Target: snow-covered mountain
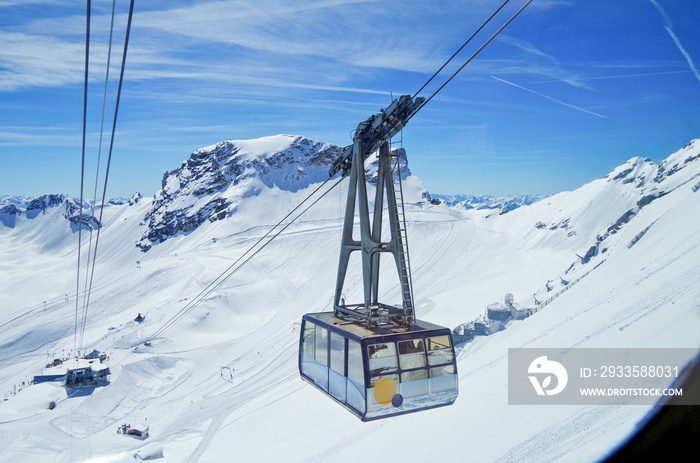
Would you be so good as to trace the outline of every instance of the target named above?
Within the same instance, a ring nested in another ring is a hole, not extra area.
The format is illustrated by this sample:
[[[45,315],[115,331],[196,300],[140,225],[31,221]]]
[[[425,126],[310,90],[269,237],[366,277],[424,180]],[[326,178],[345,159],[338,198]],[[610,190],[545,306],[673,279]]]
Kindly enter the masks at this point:
[[[195,151],[178,169],[164,173],[161,189],[156,194],[152,208],[146,215],[147,229],[137,245],[144,251],[178,233],[188,233],[206,221],[213,222],[231,216],[237,209],[239,202],[245,198],[258,195],[262,188],[279,189],[294,192],[327,179],[329,165],[343,152],[341,147],[313,141],[300,136],[278,135],[254,140],[240,140],[226,141]]]
[[[158,196],[104,206],[98,255],[84,332],[76,335],[77,320],[82,319],[84,282],[76,286],[77,229],[66,198],[43,200],[30,210],[2,208],[0,239],[0,393],[0,461],[139,461],[133,456],[163,453],[165,462],[266,461],[451,460],[465,456],[474,461],[593,461],[601,458],[628,436],[650,406],[509,406],[507,398],[507,351],[519,347],[685,347],[697,350],[700,343],[700,258],[700,140],[696,140],[658,164],[637,157],[603,178],[503,214],[491,209],[467,209],[429,202],[421,180],[405,171],[406,210],[417,316],[451,328],[473,319],[508,292],[523,306],[549,300],[539,312],[492,335],[476,338],[458,349],[460,397],[449,407],[364,424],[299,379],[296,361],[301,314],[329,309],[333,295],[346,189],[344,182],[198,304],[187,306],[321,182],[338,148],[297,137],[279,136],[249,141],[227,142],[197,151],[179,168],[166,174]],[[108,351],[111,383],[69,397],[65,388],[49,383],[27,385],[53,358],[70,357],[74,346]],[[117,425],[147,422],[151,435],[145,443],[116,433]],[[345,290],[351,300],[362,294],[360,271],[351,267]],[[398,286],[388,277],[379,292],[388,299],[398,295]],[[90,243],[83,243],[82,256],[89,255]],[[133,350],[149,338],[152,345]]]
[[[432,199],[443,202],[450,206],[455,206],[467,209],[497,209],[503,212],[508,212],[525,205],[530,205],[547,197],[547,195],[527,195],[496,197],[489,195],[468,195],[464,194],[456,195],[431,194]]]

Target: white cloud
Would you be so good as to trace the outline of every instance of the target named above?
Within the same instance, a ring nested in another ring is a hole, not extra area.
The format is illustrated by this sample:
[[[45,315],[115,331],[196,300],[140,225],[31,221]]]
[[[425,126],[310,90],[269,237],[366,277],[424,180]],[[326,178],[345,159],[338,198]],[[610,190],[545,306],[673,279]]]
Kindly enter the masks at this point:
[[[587,86],[579,76],[563,68],[561,64],[555,57],[540,50],[530,42],[507,35],[503,34],[496,39],[501,42],[506,43],[525,52],[525,56],[523,60],[515,65],[511,65],[510,73],[525,73],[546,76],[569,84],[575,87],[587,88]]]
[[[135,12],[125,78],[130,81],[161,79],[211,81],[213,86],[229,82],[265,87],[336,91],[361,93],[408,92],[414,88],[373,88],[357,83],[371,81],[374,70],[432,73],[462,40],[465,26],[459,19],[482,20],[494,5],[481,0],[473,1],[467,10],[461,2],[446,2],[445,8],[435,8],[420,2],[364,0],[338,0],[289,2],[285,0],[225,0],[190,4],[159,2],[144,4]],[[0,62],[4,71],[0,75],[0,91],[14,91],[29,87],[47,87],[81,83],[83,77],[85,16],[80,5],[57,10],[53,16],[30,18],[0,32],[14,36],[12,44],[17,56],[10,56],[6,46],[0,52]],[[91,23],[91,80],[102,79],[104,71],[94,72],[106,63],[108,35],[111,9],[94,5]],[[116,19],[113,58],[113,67],[119,66],[126,12],[120,11]],[[527,63],[530,71],[553,77],[562,75],[543,66]],[[523,70],[523,63],[509,62],[507,66],[515,72]],[[454,21],[440,22],[447,14],[461,16]],[[479,69],[488,68],[488,61],[481,61],[480,66],[472,66],[478,75]]]
[[[8,7],[21,6],[33,5],[37,4],[46,5],[56,5],[61,3],[61,0],[4,0],[0,2],[0,8]]]
[[[80,82],[83,77],[84,59],[85,54],[84,46],[54,37],[30,35],[25,33],[5,32],[0,30],[0,41],[3,45],[0,49],[0,91],[12,91],[26,87],[51,87]]]

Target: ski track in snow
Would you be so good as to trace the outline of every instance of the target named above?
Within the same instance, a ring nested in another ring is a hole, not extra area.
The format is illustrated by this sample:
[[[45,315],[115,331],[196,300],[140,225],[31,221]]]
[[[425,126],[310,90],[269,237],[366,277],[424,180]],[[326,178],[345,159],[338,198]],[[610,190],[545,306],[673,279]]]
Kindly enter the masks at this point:
[[[542,463],[546,463],[558,461],[581,461],[580,456],[576,453],[592,444],[593,439],[599,438],[597,434],[605,432],[608,427],[621,420],[629,420],[630,413],[623,409],[618,409],[611,412],[606,406],[593,406],[582,409],[566,419],[548,427],[543,431],[513,447],[506,453],[494,461],[494,463],[527,463],[535,461]]]

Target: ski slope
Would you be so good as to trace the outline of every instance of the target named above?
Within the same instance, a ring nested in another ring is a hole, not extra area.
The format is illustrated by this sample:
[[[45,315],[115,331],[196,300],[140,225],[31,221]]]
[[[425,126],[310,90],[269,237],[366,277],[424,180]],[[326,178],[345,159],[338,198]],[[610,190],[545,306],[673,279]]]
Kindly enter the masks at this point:
[[[697,225],[700,214],[700,142],[694,142],[658,165],[635,158],[603,178],[502,215],[492,210],[467,210],[431,204],[422,198],[423,184],[413,175],[405,181],[409,243],[418,316],[450,328],[474,318],[509,291],[523,304],[546,295],[548,282],[586,276],[532,317],[511,323],[506,330],[458,346],[460,396],[452,406],[364,424],[299,378],[297,367],[299,323],[303,313],[328,310],[332,302],[346,190],[344,185],[333,191],[202,302],[147,347],[139,347],[213,281],[317,185],[311,184],[293,192],[272,186],[240,199],[234,214],[155,244],[145,253],[134,245],[143,237],[143,220],[150,206],[149,197],[132,204],[107,205],[82,351],[106,350],[112,375],[109,385],[84,390],[69,397],[65,388],[49,383],[26,385],[53,358],[72,355],[76,312],[76,257],[77,235],[54,208],[32,218],[19,217],[13,227],[0,227],[0,393],[0,462],[133,461],[162,454],[156,461],[175,462],[265,461],[310,462],[455,460],[507,462],[530,461],[580,462],[600,460],[631,434],[650,406],[513,406],[507,400],[507,349],[521,347],[700,347],[700,236]],[[150,437],[142,442],[115,432],[122,423],[150,425]],[[345,285],[347,299],[362,294],[361,276],[354,270]],[[399,296],[396,283],[389,274],[379,293],[388,300]],[[598,242],[598,252],[584,265],[579,258]],[[640,200],[663,191],[661,195],[640,207]],[[634,208],[634,215],[622,224],[618,219]],[[133,320],[139,312],[147,317],[141,324]]]

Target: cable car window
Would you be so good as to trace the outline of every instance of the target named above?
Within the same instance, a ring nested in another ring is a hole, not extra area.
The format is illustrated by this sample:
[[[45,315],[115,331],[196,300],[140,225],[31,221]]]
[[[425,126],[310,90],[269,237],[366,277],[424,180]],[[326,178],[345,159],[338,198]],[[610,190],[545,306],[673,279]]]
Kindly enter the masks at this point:
[[[328,366],[328,330],[318,325],[315,330],[315,358],[318,363],[325,366]]]
[[[347,404],[357,410],[361,413],[365,413],[366,408],[365,391],[364,373],[361,344],[348,338],[347,350],[348,354],[347,359]]]
[[[300,365],[302,374],[309,378],[315,384],[326,392],[328,389],[328,376],[327,360],[328,356],[327,349],[327,329],[305,319],[303,325]]]
[[[445,365],[443,366],[435,367],[430,369],[430,374],[431,378],[434,378],[443,376],[454,375],[454,365]]]
[[[441,335],[443,336],[427,337],[428,349],[429,351],[433,350],[449,348],[451,347],[450,336],[446,335]]]
[[[347,380],[345,376],[345,338],[337,333],[331,331],[330,336],[330,358],[329,385],[329,393],[334,397],[342,402],[346,403]]]
[[[364,388],[364,374],[362,356],[361,346],[357,341],[348,340],[348,372],[347,377]]]
[[[401,373],[401,389],[402,395],[406,398],[420,396],[428,394],[428,371],[424,369]]]
[[[304,322],[303,341],[302,352],[312,358],[315,356],[314,352],[315,324],[307,320]],[[303,361],[307,361],[305,358]]]
[[[396,348],[395,343],[390,342],[386,343],[373,344],[368,346],[369,364],[370,373],[372,376],[384,373],[385,372],[397,370],[398,364],[396,354]]]
[[[427,337],[428,357],[428,361],[430,365],[436,365],[453,362],[453,353],[450,341],[450,336],[446,335],[441,336],[431,337]]]
[[[402,370],[424,367],[426,364],[424,343],[422,339],[414,339],[412,340],[402,341],[398,342],[400,366]]]
[[[417,381],[427,379],[428,375],[425,369],[418,370],[407,372],[402,373],[401,378],[402,383],[406,382]]]
[[[453,391],[457,389],[457,379],[455,373],[455,369],[453,365],[445,365],[443,366],[435,367],[430,369],[430,389],[432,393],[435,393],[447,391]]]
[[[344,376],[345,374],[345,338],[342,336],[334,332],[331,332],[331,353],[330,351],[331,359],[331,363],[330,365],[331,369]]]

